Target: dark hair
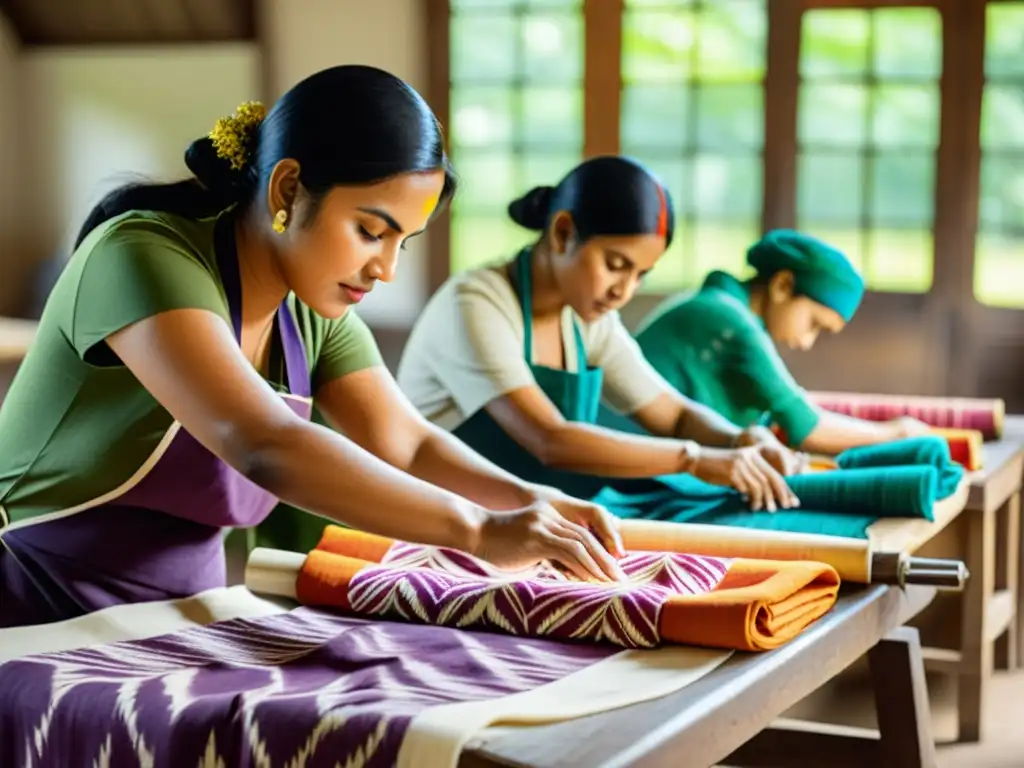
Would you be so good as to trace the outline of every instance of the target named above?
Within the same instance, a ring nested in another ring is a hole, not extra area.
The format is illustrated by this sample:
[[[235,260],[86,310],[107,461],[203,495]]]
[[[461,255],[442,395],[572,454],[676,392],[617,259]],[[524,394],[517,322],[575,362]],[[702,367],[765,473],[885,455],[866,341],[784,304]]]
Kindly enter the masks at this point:
[[[75,248],[101,223],[131,210],[161,211],[196,219],[214,216],[234,205],[251,204],[279,161],[290,157],[300,163],[300,181],[317,204],[333,186],[374,183],[403,173],[445,170],[445,185],[436,211],[440,211],[455,193],[456,179],[444,149],[443,129],[425,101],[412,87],[388,72],[370,66],[346,65],[322,70],[299,82],[275,103],[252,135],[243,136],[248,160],[240,170],[219,156],[209,135],[196,140],[185,152],[185,163],[195,177],[170,184],[130,184],[110,192],[88,215],[76,239]]]
[[[626,236],[662,232],[666,238],[666,246],[671,243],[675,220],[670,193],[645,166],[629,158],[617,156],[603,156],[590,159],[577,166],[554,187],[546,186],[536,187],[509,205],[508,212],[513,221],[527,229],[542,231],[547,227],[553,215],[564,210],[572,215],[577,234],[581,241],[597,236],[612,235]]]

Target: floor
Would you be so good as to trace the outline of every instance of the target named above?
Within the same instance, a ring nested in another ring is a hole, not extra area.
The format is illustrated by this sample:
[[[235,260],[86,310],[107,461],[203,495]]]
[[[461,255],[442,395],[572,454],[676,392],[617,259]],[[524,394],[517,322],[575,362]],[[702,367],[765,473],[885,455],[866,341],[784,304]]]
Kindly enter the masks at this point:
[[[987,696],[984,740],[979,744],[951,744],[956,734],[955,705],[955,681],[947,676],[928,676],[933,724],[938,748],[939,768],[1022,768],[1024,764],[1024,669],[1010,673],[1000,672],[995,677]],[[786,717],[807,718],[831,723],[862,727],[875,727],[874,708],[865,666],[858,664],[787,713]]]

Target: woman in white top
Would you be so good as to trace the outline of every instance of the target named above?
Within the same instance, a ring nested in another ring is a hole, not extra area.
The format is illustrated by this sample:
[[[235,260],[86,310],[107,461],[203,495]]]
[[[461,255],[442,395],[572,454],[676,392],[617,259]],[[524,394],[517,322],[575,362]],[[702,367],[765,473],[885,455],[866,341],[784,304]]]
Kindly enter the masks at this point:
[[[398,384],[426,418],[450,431],[503,468],[533,482],[547,483],[584,497],[608,485],[628,485],[628,480],[686,473],[711,484],[733,487],[749,498],[751,508],[771,510],[799,505],[783,476],[798,470],[801,461],[763,428],[741,429],[674,390],[647,362],[617,315],[670,244],[674,220],[669,193],[643,166],[623,157],[592,158],[572,170],[557,187],[538,187],[510,205],[509,214],[519,224],[542,234],[511,261],[454,276],[433,296],[414,327],[399,367]],[[616,409],[629,416],[650,435],[629,434],[595,425],[602,396]]]

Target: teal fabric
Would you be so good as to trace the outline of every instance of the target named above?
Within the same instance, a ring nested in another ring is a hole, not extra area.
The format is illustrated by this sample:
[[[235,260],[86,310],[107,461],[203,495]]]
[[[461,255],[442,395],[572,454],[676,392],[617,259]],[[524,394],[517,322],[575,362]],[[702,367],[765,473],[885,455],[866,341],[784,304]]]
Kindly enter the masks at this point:
[[[573,372],[532,364],[532,288],[529,249],[524,249],[515,261],[516,289],[524,319],[524,357],[528,360],[536,383],[567,420],[588,423],[596,423],[604,378],[602,369],[588,366],[586,351],[579,325],[574,323],[574,342],[579,371]],[[454,434],[478,452],[513,474],[531,482],[554,486],[574,495],[585,498],[597,492],[606,482],[599,477],[546,468],[531,454],[514,441],[482,408],[456,429]]]
[[[751,512],[737,492],[706,484],[688,475],[666,476],[604,488],[593,500],[621,517],[822,534],[851,538],[867,538],[867,528],[882,516],[919,517],[933,521],[934,504],[955,492],[959,479],[950,485],[949,480],[955,476],[962,477],[963,469],[950,460],[947,446],[944,453],[934,442],[945,443],[940,438],[927,437],[903,440],[872,447],[877,450],[854,449],[837,457],[841,469],[789,478],[789,483],[801,501],[800,509],[774,512]]]
[[[937,469],[937,495],[940,500],[954,493],[966,472],[963,466],[952,461],[948,441],[938,436],[923,436],[893,442],[850,449],[838,457],[838,465],[843,469],[886,467],[901,464],[929,465]]]
[[[767,279],[780,270],[792,270],[796,283],[796,291],[834,310],[849,323],[863,298],[864,280],[841,251],[813,237],[790,230],[772,230],[748,250],[747,261],[758,273],[760,279]]]

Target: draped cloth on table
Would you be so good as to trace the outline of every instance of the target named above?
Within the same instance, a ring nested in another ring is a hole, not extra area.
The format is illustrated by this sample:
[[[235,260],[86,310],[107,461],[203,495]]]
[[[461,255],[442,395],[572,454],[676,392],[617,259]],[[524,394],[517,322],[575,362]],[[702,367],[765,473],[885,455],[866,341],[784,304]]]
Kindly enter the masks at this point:
[[[454,768],[464,742],[491,724],[544,723],[589,715],[667,695],[710,673],[731,655],[728,651],[676,647],[637,652],[604,645],[557,642],[335,615],[306,608],[291,610],[237,587],[213,590],[184,600],[118,606],[44,627],[16,628],[0,632],[0,765],[66,768],[161,766],[257,766]]]
[[[753,651],[772,649],[789,641],[833,607],[840,581],[834,569],[822,563],[733,559],[658,552],[631,552],[619,563],[630,579],[624,585],[580,581],[546,565],[516,573],[502,572],[487,563],[457,551],[409,544],[329,525],[317,549],[309,553],[296,576],[296,595],[302,604],[337,608],[357,615],[399,619],[419,623],[488,630],[515,635],[614,644],[631,649],[673,643]]]

